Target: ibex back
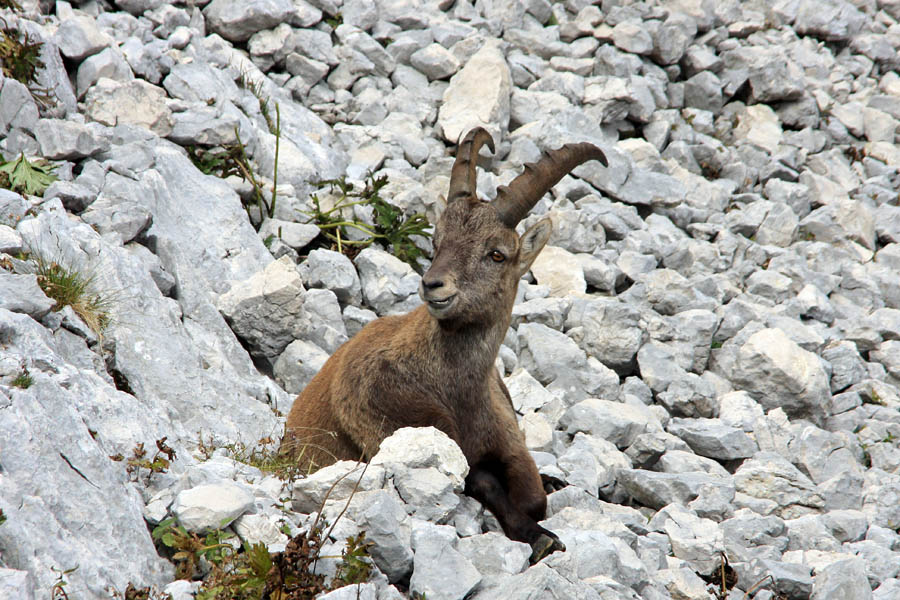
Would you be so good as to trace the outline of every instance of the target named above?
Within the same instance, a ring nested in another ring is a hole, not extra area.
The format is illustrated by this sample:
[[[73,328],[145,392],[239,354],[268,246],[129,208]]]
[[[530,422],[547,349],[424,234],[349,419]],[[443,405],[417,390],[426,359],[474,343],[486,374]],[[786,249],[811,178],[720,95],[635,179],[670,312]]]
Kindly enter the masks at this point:
[[[551,234],[551,222],[543,218],[519,237],[514,228],[546,191],[580,163],[596,159],[607,165],[603,152],[591,144],[570,144],[547,154],[508,185],[499,188],[494,202],[480,202],[475,191],[477,152],[486,142],[493,152],[493,141],[485,129],[471,130],[460,143],[451,174],[447,205],[434,231],[434,259],[421,281],[420,295],[425,304],[404,315],[384,317],[372,322],[334,353],[296,400],[288,418],[282,447],[314,470],[340,459],[368,459],[377,451],[381,441],[400,427],[433,426],[443,431],[459,445],[471,466],[464,492],[477,499],[494,514],[508,537],[532,545],[532,562],[564,547],[555,535],[536,523],[545,517],[546,495],[539,472],[525,445],[508,392],[493,364],[509,326],[519,279],[526,273]]]

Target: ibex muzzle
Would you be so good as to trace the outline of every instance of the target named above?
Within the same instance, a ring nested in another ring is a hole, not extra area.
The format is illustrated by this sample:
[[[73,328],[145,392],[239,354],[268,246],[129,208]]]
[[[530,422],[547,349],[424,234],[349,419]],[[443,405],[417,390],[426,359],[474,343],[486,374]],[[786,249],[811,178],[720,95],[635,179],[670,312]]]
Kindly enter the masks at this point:
[[[451,176],[446,208],[435,228],[433,263],[421,280],[420,295],[425,304],[405,315],[385,317],[372,322],[336,351],[296,400],[289,415],[282,450],[296,455],[308,466],[315,469],[341,459],[371,458],[384,438],[400,427],[430,425],[442,430],[460,446],[470,465],[465,491],[494,513],[508,537],[532,545],[532,562],[564,547],[555,535],[537,523],[545,517],[546,495],[538,470],[526,447],[507,389],[493,364],[509,326],[519,278],[526,273],[551,234],[551,221],[543,218],[519,237],[514,228],[545,192],[576,166],[590,159],[608,164],[599,148],[586,143],[568,145],[546,154],[538,163],[526,165],[524,173],[499,190],[493,203],[479,200],[475,191],[477,154],[483,145],[494,148],[490,135],[483,128],[474,129],[460,142]]]

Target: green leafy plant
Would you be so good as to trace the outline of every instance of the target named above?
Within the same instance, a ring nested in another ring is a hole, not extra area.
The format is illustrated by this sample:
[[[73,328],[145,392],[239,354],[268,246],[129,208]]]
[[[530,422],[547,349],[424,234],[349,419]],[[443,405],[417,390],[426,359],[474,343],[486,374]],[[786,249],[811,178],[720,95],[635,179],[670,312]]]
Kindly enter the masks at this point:
[[[264,543],[259,542],[252,545],[244,544],[242,553],[227,553],[219,560],[213,561],[210,572],[196,596],[197,600],[257,600],[263,597],[267,577],[272,568],[272,559]]]
[[[190,159],[197,168],[205,174],[225,178],[231,176],[241,176],[241,171],[236,162],[241,155],[241,150],[235,145],[228,145],[220,149],[207,149],[191,145],[186,147]]]
[[[350,584],[361,583],[369,578],[372,567],[367,553],[371,543],[365,540],[365,533],[349,538],[335,577],[329,585],[324,575],[316,572],[316,563],[323,558],[338,558],[322,556],[321,550],[346,510],[366,470],[365,464],[346,504],[329,529],[322,516],[323,508],[331,493],[340,482],[355,471],[349,472],[334,482],[327,492],[316,516],[304,531],[290,539],[283,552],[270,554],[263,543],[250,544],[245,542],[241,548],[236,548],[227,542],[229,534],[219,529],[211,531],[204,536],[188,531],[173,518],[162,521],[152,530],[152,537],[176,565],[176,576],[181,579],[198,578],[202,559],[207,570],[196,596],[198,600],[309,600],[321,593]],[[204,452],[212,453],[211,446],[203,441]]]
[[[54,310],[59,310],[66,306],[71,306],[74,311],[96,335],[100,336],[111,320],[112,296],[97,291],[94,275],[86,275],[80,271],[44,257],[39,253],[31,253],[30,258],[34,265],[38,285],[46,295],[58,302]]]
[[[3,525],[7,520],[7,518],[2,509],[0,509],[0,525]]]
[[[210,531],[202,538],[196,533],[188,531],[173,517],[162,521],[154,528],[151,534],[153,539],[159,542],[172,553],[171,557],[176,566],[176,579],[192,579],[196,573],[201,557],[213,564],[221,563],[225,557],[233,552],[233,547],[223,541],[227,535],[220,529]]]
[[[21,31],[15,27],[10,27],[4,19],[0,17],[2,24],[0,31],[0,66],[5,77],[15,79],[27,87],[36,101],[43,106],[51,106],[52,98],[48,91],[38,86],[37,77],[37,72],[45,66],[40,56],[44,43],[32,39],[27,32]],[[5,7],[21,10],[20,6],[13,0],[2,0]]]
[[[33,378],[30,374],[27,368],[23,367],[21,372],[12,380],[11,385],[22,389],[26,389],[30,387],[33,383]]]
[[[342,561],[338,566],[333,580],[341,585],[333,585],[334,588],[366,582],[371,577],[372,564],[369,554],[369,549],[374,543],[365,540],[365,532],[361,531],[357,536],[351,536],[346,539],[346,546],[342,553]]]
[[[165,473],[177,456],[176,451],[166,444],[167,437],[165,435],[163,438],[156,440],[157,451],[152,458],[147,458],[147,452],[142,442],[137,443],[132,452],[132,456],[127,461],[126,471],[133,477],[137,477],[141,469],[146,469],[148,472],[147,476],[148,480],[155,473]]]
[[[272,218],[275,212],[277,196],[278,166],[280,150],[281,123],[279,106],[276,102],[276,122],[272,127],[275,138],[275,158],[272,187],[270,195],[255,171],[246,152],[246,145],[242,142],[237,126],[235,129],[236,143],[226,145],[219,149],[206,149],[188,146],[187,152],[194,165],[203,173],[223,178],[233,175],[238,176],[252,185],[254,201],[250,204],[245,203],[244,207],[252,221],[251,205],[255,204],[258,210],[257,227],[266,217]]]
[[[430,237],[430,223],[424,215],[418,213],[406,218],[401,210],[380,196],[380,192],[388,182],[387,176],[376,177],[369,172],[362,190],[356,190],[354,185],[344,177],[324,181],[319,184],[320,188],[329,187],[332,194],[339,193],[339,197],[330,208],[323,208],[321,199],[315,194],[311,197],[314,209],[305,213],[320,229],[328,244],[340,252],[353,256],[362,249],[377,241],[389,246],[396,257],[412,265],[424,254],[414,241],[411,236]],[[357,204],[372,207],[374,225],[346,216]],[[360,240],[350,239],[349,229],[361,232],[365,238]]]
[[[328,17],[324,19],[325,23],[333,29],[337,29],[341,25],[343,24],[343,15],[338,11],[334,16]]]
[[[0,155],[0,186],[18,193],[41,196],[50,184],[58,179],[52,172],[55,167],[43,159],[37,159],[31,162],[25,158],[24,153],[20,153],[19,157],[8,162]]]

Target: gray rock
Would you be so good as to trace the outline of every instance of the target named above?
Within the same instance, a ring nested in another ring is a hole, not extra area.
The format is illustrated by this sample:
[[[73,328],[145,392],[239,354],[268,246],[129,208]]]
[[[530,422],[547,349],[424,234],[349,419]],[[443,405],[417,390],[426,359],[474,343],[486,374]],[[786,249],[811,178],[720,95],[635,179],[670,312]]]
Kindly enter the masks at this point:
[[[456,540],[456,533],[453,527],[421,523],[414,526],[411,537],[412,547],[414,551],[413,574],[410,580],[410,590],[414,593],[421,594],[442,600],[462,600],[481,580],[481,576],[471,561],[462,554],[454,547]]]
[[[37,276],[33,274],[16,274],[0,272],[0,308],[13,312],[26,314],[38,320],[45,316],[57,303],[54,299],[48,298],[38,284]]]
[[[745,573],[740,580],[740,585],[748,589],[764,577],[771,576],[774,590],[788,598],[798,600],[810,597],[814,581],[810,574],[810,567],[806,565],[763,559],[753,559]]]
[[[231,0],[214,0],[204,7],[203,13],[209,28],[226,39],[237,42],[244,41],[250,38],[252,34],[262,30],[271,28],[287,20],[294,12],[293,3],[289,0],[253,0],[249,2],[235,2]]]
[[[359,274],[363,298],[367,304],[373,308],[377,314],[384,314],[392,310],[394,306],[417,294],[421,277],[407,264],[386,252],[370,247],[360,252],[356,259],[356,264]]]
[[[437,123],[445,141],[455,144],[465,132],[477,125],[485,127],[490,131],[495,140],[499,140],[499,134],[508,128],[510,109],[509,101],[511,86],[510,71],[502,52],[495,44],[487,43],[451,78],[449,85],[444,93]]]
[[[616,47],[623,51],[635,54],[650,54],[653,49],[653,39],[646,29],[640,21],[625,20],[615,25],[612,30],[612,39]]]
[[[108,455],[133,449],[137,441],[162,438],[163,420],[149,407],[100,378],[91,368],[80,369],[70,364],[60,343],[31,317],[0,309],[0,330],[5,341],[0,362],[26,363],[34,382],[26,389],[0,386],[0,435],[6,440],[19,440],[16,444],[4,445],[4,482],[0,496],[6,519],[1,533],[5,564],[28,572],[34,588],[48,590],[55,584],[56,576],[50,566],[80,567],[66,576],[68,593],[102,598],[108,585],[123,590],[129,581],[137,585],[161,585],[172,578],[172,567],[156,554],[142,515],[143,502],[137,487],[130,482],[122,465],[109,460]],[[90,514],[92,507],[103,505],[106,517],[92,522],[90,534],[82,534],[64,525],[71,514]],[[32,587],[28,582],[15,587],[26,592]],[[92,355],[83,342],[79,341],[83,354]]]
[[[148,229],[152,222],[152,212],[141,204],[133,201],[101,196],[86,209],[81,215],[82,220],[92,226],[102,236],[114,236],[123,244],[130,242]]]
[[[510,376],[504,378],[504,382],[510,394],[514,409],[518,412],[522,413],[539,410],[551,403],[555,400],[555,396],[549,392],[533,377],[524,369],[517,367]]]
[[[900,495],[900,477],[895,474],[889,474],[879,469],[873,469],[866,472],[862,511],[868,515],[870,526],[888,527],[900,518],[900,510],[896,502]]]
[[[525,600],[540,597],[549,600],[598,600],[602,597],[592,587],[589,583],[565,577],[549,566],[542,562],[526,570],[522,573],[505,579],[497,586],[478,594],[479,600]]]
[[[433,43],[412,53],[409,58],[410,65],[428,77],[429,81],[445,79],[449,78],[459,70],[460,66],[459,60],[449,51],[438,43]]]
[[[900,579],[893,578],[895,579],[888,579],[882,582],[873,592],[872,596],[873,600],[889,600],[894,595],[900,592]]]
[[[565,296],[585,293],[587,284],[584,277],[584,273],[580,262],[574,255],[562,248],[547,245],[531,265],[531,271],[539,285],[547,285],[550,289],[550,294],[554,296]]]
[[[240,129],[240,121],[237,115],[222,106],[210,106],[202,105],[190,110],[172,114],[172,129],[167,137],[178,144],[187,145],[207,145],[211,146],[236,143],[235,131]]]
[[[361,583],[354,585],[347,585],[333,590],[318,597],[323,600],[377,600],[380,596],[378,595],[379,589],[375,583]]]
[[[456,490],[461,492],[469,469],[464,455],[457,445],[443,432],[433,427],[413,428],[400,428],[381,443],[378,453],[372,459],[372,465],[382,465],[386,470],[388,476],[407,478],[409,469],[435,469],[440,473],[447,476]]]
[[[377,465],[367,465],[352,461],[338,461],[294,482],[292,490],[292,506],[295,511],[309,515],[322,508],[326,501],[331,502],[345,501],[353,495],[357,487],[361,490],[370,491],[382,488],[385,482],[385,469]]]
[[[812,481],[782,457],[772,453],[762,452],[743,463],[734,474],[734,484],[737,491],[756,498],[775,500],[778,505],[777,514],[786,518],[815,512],[824,506],[824,501]]]
[[[648,528],[665,533],[668,537],[675,557],[686,561],[702,575],[711,573],[722,563],[718,553],[724,551],[724,535],[715,522],[702,518],[678,504],[669,504],[655,514],[648,524]]]
[[[589,358],[580,350],[575,342],[563,334],[538,323],[524,323],[518,327],[520,365],[528,371],[552,392],[557,393],[569,404],[588,397],[595,397],[602,394],[603,390],[615,389],[618,383],[618,377],[611,371],[595,360]]]
[[[779,329],[764,329],[750,336],[740,349],[732,372],[729,376],[734,384],[746,390],[766,408],[783,407],[786,413],[795,417],[808,418],[820,424],[828,411],[830,392],[827,376],[818,357],[804,350],[791,340]]]
[[[78,97],[82,98],[89,88],[103,77],[119,81],[128,81],[134,78],[132,71],[125,59],[123,54],[118,48],[108,47],[84,60],[78,68],[76,76],[76,92]]]
[[[616,370],[623,370],[631,367],[642,340],[642,333],[638,325],[640,316],[638,311],[623,302],[602,298],[587,300],[578,299],[574,302],[566,318],[566,326],[570,331],[570,335],[588,355],[597,359],[605,365]],[[581,327],[581,332],[576,336],[573,327]]]
[[[640,277],[640,282],[644,284],[647,300],[658,313],[665,315],[673,315],[686,310],[695,309],[713,309],[716,304],[712,299],[698,291],[689,280],[676,271],[669,269],[657,269]]]
[[[562,417],[560,424],[571,434],[578,432],[585,432],[609,441],[621,449],[630,446],[638,435],[652,431],[660,431],[662,427],[657,415],[647,407],[593,398],[589,398],[571,406]]]
[[[366,539],[374,543],[369,553],[373,561],[392,583],[407,577],[413,568],[413,553],[410,543],[410,527],[407,523],[408,518],[402,504],[392,494],[385,490],[357,494],[360,510],[354,514],[354,520],[366,534]]]
[[[618,482],[628,494],[640,503],[655,509],[659,509],[669,504],[676,503],[687,505],[703,494],[709,493],[703,488],[718,489],[733,495],[734,485],[726,478],[704,473],[682,473],[678,474],[662,473],[637,469],[623,469],[618,472]]]
[[[785,521],[788,531],[789,542],[788,549],[794,551],[816,550],[824,552],[838,551],[840,543],[826,526],[820,515],[810,514]]]
[[[328,289],[335,293],[342,304],[351,304],[357,306],[362,302],[362,296],[360,279],[352,262],[344,255],[338,252],[325,249],[315,249],[309,253],[306,260],[298,266],[298,270],[306,286],[314,288],[323,288]]]
[[[833,510],[821,516],[822,521],[835,537],[841,542],[855,542],[861,540],[866,534],[868,527],[868,519],[865,514],[860,511],[852,510]]]
[[[580,433],[576,433],[573,441],[569,448],[559,456],[557,463],[559,467],[565,474],[565,480],[569,483],[583,489],[595,497],[600,492],[606,496],[613,493],[617,470],[631,468],[631,462],[625,455],[618,451],[612,443],[598,438]]]
[[[357,308],[351,304],[344,307],[343,318],[348,337],[352,337],[366,325],[377,318],[376,314],[370,310]]]
[[[888,373],[893,377],[900,375],[900,361],[898,361],[896,354],[900,345],[900,341],[894,340],[888,340],[879,344],[877,348],[869,353],[870,360],[884,365]]]
[[[686,419],[674,418],[667,424],[668,432],[681,438],[699,455],[718,460],[731,460],[751,457],[758,449],[756,443],[743,431],[727,425],[718,419]]]
[[[827,41],[842,41],[853,37],[863,26],[865,16],[852,4],[843,0],[829,0],[822,3],[818,3],[811,0],[804,0],[799,4],[794,25],[798,35],[811,35]]]
[[[145,79],[155,85],[160,83],[174,65],[172,58],[166,53],[169,48],[165,40],[154,40],[147,43],[136,37],[130,37],[122,44],[120,48],[125,59],[134,74]],[[118,79],[116,76],[111,79]]]
[[[34,131],[35,137],[41,146],[41,152],[43,156],[54,160],[65,159],[71,159],[75,160],[91,156],[108,149],[108,145],[105,140],[98,136],[98,131],[93,127],[69,121],[54,119],[41,119],[35,126]]]
[[[299,333],[298,323],[305,317],[302,279],[292,261],[287,256],[269,264],[264,270],[243,282],[235,285],[218,299],[218,308],[230,323],[233,330],[251,347],[251,351],[260,357],[274,360]]]
[[[482,576],[487,577],[522,573],[528,566],[531,549],[526,543],[512,541],[503,534],[496,532],[488,532],[459,539],[456,549],[475,566]]]
[[[138,79],[126,83],[122,83],[106,78],[101,78],[98,83],[89,89],[85,97],[85,115],[103,125],[112,126],[125,123],[144,127],[161,136],[168,135],[172,129],[172,120],[171,111],[165,104],[165,91],[151,83]]]
[[[571,304],[570,298],[561,298],[551,297],[549,298],[537,298],[514,305],[512,313],[512,325],[516,327],[524,322],[540,323],[556,330],[562,330]]]
[[[223,482],[203,485],[184,490],[177,495],[171,509],[172,514],[177,518],[178,522],[188,530],[200,533],[225,527],[253,506],[253,497],[246,489],[231,482]]]
[[[330,355],[314,343],[298,339],[288,344],[274,362],[273,367],[273,373],[278,383],[288,392],[294,394],[300,393],[317,373],[321,370]]]
[[[0,593],[3,593],[5,597],[14,598],[18,598],[22,600],[34,600],[34,582],[30,575],[27,571],[4,568],[0,570]]]
[[[811,600],[828,600],[832,599],[865,600],[872,598],[872,591],[867,580],[865,564],[862,559],[854,557],[830,564],[816,574],[813,584]]]
[[[277,219],[267,219],[260,225],[259,234],[264,240],[270,236],[274,236],[279,238],[292,248],[296,250],[300,250],[304,248],[314,239],[319,235],[320,231],[315,224],[299,223]]]
[[[687,451],[674,449],[668,449],[659,459],[655,467],[657,471],[668,473],[699,472],[703,472],[724,477],[729,477],[730,473],[716,461]]]
[[[7,133],[11,127],[30,131],[37,124],[39,117],[38,108],[28,88],[16,80],[7,78],[4,82],[0,95],[0,131]]]
[[[690,15],[673,11],[653,34],[654,49],[653,56],[660,64],[668,65],[678,63],[697,34],[697,23]]]
[[[686,80],[684,92],[685,96],[685,105],[705,110],[717,112],[722,108],[724,101],[722,93],[722,82],[715,74],[710,71],[702,71]]]
[[[53,38],[62,55],[73,61],[80,62],[85,58],[98,52],[104,48],[113,44],[113,40],[99,30],[94,20],[86,16],[77,15],[62,20]]]

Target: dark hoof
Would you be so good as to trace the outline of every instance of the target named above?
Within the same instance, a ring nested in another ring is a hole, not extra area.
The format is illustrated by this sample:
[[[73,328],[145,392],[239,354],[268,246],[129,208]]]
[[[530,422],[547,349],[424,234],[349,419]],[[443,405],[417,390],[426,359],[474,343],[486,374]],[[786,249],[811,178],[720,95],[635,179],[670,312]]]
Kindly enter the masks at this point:
[[[558,539],[547,534],[541,533],[537,539],[531,544],[532,552],[530,559],[530,564],[535,564],[550,554],[556,551],[566,551],[565,545]]]
[[[559,478],[545,474],[541,474],[542,483],[545,493],[549,494],[567,487],[567,483]]]

